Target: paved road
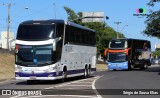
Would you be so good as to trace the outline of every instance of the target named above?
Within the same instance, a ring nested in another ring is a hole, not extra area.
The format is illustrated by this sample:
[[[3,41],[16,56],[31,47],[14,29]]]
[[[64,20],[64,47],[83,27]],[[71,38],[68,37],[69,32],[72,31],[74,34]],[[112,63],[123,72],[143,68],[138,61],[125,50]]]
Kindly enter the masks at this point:
[[[105,95],[108,93],[113,94],[111,93],[116,93],[117,91],[122,93],[123,91],[127,91],[123,93],[125,94],[130,94],[127,92],[131,90],[126,90],[124,89],[160,89],[160,66],[158,65],[153,65],[146,70],[135,69],[137,70],[129,71],[114,71],[100,72],[95,74],[101,76],[103,75],[103,77],[102,77],[96,81],[95,86],[98,89],[100,89],[99,92],[102,96],[102,97],[107,98],[160,98],[160,93],[159,95],[153,95],[155,96],[149,95],[147,96],[143,95]],[[103,90],[103,89],[115,89],[117,90]],[[138,93],[142,94],[142,92],[139,91],[141,90],[137,90]],[[148,91],[143,90],[141,91],[145,92],[144,91],[146,92],[146,95]],[[123,89],[123,90],[118,91],[117,89]],[[156,92],[152,92],[154,93],[156,94]],[[129,93],[132,94],[132,93],[133,92]],[[136,90],[132,90],[134,91]]]
[[[98,95],[96,95],[97,91],[92,89],[96,88],[94,86],[95,81],[100,77],[92,76],[90,78],[84,79],[81,77],[72,78],[68,79],[68,81],[64,83],[61,83],[60,80],[50,81],[37,81],[35,82],[31,85],[27,84],[27,82],[25,81],[19,81],[15,80],[7,81],[0,83],[0,89],[4,89],[11,90],[12,96],[8,95],[2,96],[0,96],[0,98],[36,98],[43,98],[41,97],[50,98],[98,98]],[[16,94],[15,90],[17,90],[23,92],[24,89],[24,92],[33,91],[38,91],[38,94],[42,93],[42,95],[38,95],[22,96],[16,95]],[[15,89],[14,92],[12,89]],[[5,92],[4,94],[6,94]],[[14,93],[15,95],[13,95]]]
[[[34,96],[33,95],[29,96],[16,96],[18,95],[10,96],[0,96],[0,98],[43,98],[41,97],[50,98],[102,98],[100,97],[107,98],[160,98],[160,95],[156,95],[152,96],[152,95],[147,96],[143,95],[105,95],[108,93],[112,94],[117,92],[121,94],[122,94],[122,90],[121,89],[147,89],[160,89],[160,66],[156,65],[153,65],[153,66],[146,70],[141,70],[137,69],[132,71],[106,71],[98,72],[94,73],[92,77],[86,79],[80,78],[72,78],[68,80],[68,81],[64,83],[60,83],[60,81],[59,80],[51,81],[38,81],[32,84],[33,85],[28,85],[26,81],[9,80],[4,82],[0,82],[0,89],[8,89],[6,90],[15,89],[38,89],[38,91],[42,91],[44,93],[49,93],[49,95],[45,95],[41,96],[38,95]],[[115,89],[114,91],[108,89]],[[70,95],[70,94],[74,94],[75,95]],[[119,90],[120,88],[120,91],[116,91]],[[96,88],[97,90],[94,89]]]

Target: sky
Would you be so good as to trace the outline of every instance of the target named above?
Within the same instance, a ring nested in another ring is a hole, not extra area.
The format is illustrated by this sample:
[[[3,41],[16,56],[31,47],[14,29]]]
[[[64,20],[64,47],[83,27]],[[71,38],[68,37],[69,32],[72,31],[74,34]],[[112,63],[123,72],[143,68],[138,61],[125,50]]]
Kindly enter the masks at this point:
[[[7,6],[2,5],[11,3],[11,7],[10,14],[11,18],[10,27],[10,31],[14,33],[16,37],[18,25],[22,22],[28,20],[37,20],[50,19],[54,19],[54,1],[56,5],[56,19],[62,19],[67,20],[67,14],[64,9],[63,7],[66,6],[72,9],[77,13],[78,12],[104,12],[106,16],[110,17],[109,18],[109,19],[104,21],[108,24],[107,25],[124,34],[126,38],[146,39],[151,41],[152,49],[152,51],[154,51],[156,43],[160,43],[160,40],[154,37],[148,37],[142,34],[142,31],[146,28],[146,24],[144,23],[146,19],[146,17],[141,17],[133,16],[133,14],[137,14],[136,9],[142,8],[146,9],[146,14],[148,14],[150,9],[151,10],[156,11],[160,9],[160,2],[155,3],[155,7],[150,7],[146,4],[150,1],[148,0],[120,0],[0,0],[0,32],[2,31],[6,31],[7,29],[7,24],[8,10]],[[117,22],[117,21],[121,22],[117,30],[117,25],[113,22]]]

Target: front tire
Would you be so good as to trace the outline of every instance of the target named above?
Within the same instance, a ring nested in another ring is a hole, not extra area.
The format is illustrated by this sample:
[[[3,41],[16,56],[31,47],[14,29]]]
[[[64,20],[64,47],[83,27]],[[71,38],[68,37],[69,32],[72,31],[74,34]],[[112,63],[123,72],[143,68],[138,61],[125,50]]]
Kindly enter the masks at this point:
[[[148,65],[146,64],[144,65],[142,65],[144,66],[139,69],[148,69]]]
[[[134,65],[132,64],[130,64],[128,70],[133,70],[134,69]]]
[[[67,71],[63,71],[62,76],[61,82],[62,80],[62,82],[66,82],[67,78]]]

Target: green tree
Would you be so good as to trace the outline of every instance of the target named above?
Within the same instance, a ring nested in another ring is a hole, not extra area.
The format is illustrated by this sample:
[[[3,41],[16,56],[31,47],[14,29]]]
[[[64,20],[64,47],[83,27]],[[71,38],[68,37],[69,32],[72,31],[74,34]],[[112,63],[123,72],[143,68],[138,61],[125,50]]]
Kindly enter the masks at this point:
[[[82,21],[81,23],[80,19],[82,16],[82,12],[75,13],[74,10],[73,10],[68,7],[64,6],[65,11],[67,12],[68,18],[66,18],[70,21],[72,21],[78,24],[81,24],[82,26]],[[84,25],[84,24],[83,23],[83,25]]]
[[[152,53],[153,58],[157,58],[156,57],[160,58],[160,50],[157,50],[153,52]]]
[[[102,55],[104,50],[108,47],[109,42],[112,38],[116,38],[116,34],[117,32],[112,28],[106,25],[108,24],[101,22],[94,22],[82,23],[80,19],[82,18],[82,12],[75,13],[73,10],[67,7],[64,7],[64,8],[68,15],[68,20],[72,21],[76,23],[84,26],[95,30],[96,32],[96,37],[97,41],[96,39],[97,49],[97,55],[101,55],[100,54]],[[124,38],[124,35],[120,33],[119,34],[120,38]]]
[[[78,15],[71,9],[65,6],[64,7],[65,11],[66,11],[68,16],[68,20],[72,21],[76,19],[78,19]],[[76,22],[75,20],[74,22]]]
[[[149,36],[154,37],[160,38],[160,10],[158,11],[152,12],[147,18],[147,20],[145,22],[147,25],[146,29],[143,31],[144,34]]]
[[[147,4],[148,6],[152,6],[152,8],[155,4],[156,3],[160,1],[157,0],[150,0]]]
[[[147,35],[148,36],[160,38],[160,10],[156,11],[152,12],[154,11],[150,11],[150,13],[147,17],[147,21],[146,19],[145,23],[147,25],[145,31],[144,29],[143,34]],[[148,5],[153,7],[155,3],[156,0],[150,0],[150,3],[149,1]]]

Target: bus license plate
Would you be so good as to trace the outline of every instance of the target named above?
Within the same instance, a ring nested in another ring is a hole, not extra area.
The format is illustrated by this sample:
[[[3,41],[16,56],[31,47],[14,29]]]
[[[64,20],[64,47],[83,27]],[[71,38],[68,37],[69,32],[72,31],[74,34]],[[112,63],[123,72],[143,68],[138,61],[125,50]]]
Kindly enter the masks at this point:
[[[31,81],[32,80],[36,80],[36,76],[30,76]]]

